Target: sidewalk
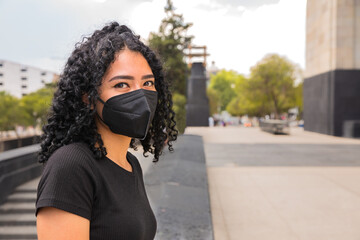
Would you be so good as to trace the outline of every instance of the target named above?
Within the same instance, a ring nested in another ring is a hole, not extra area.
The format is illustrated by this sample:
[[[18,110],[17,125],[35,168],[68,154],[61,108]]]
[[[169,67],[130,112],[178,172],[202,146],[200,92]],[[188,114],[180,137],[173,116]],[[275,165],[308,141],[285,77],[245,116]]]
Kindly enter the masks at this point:
[[[203,127],[191,127],[186,128],[185,134],[195,134],[203,136],[208,172],[210,197],[215,240],[236,240],[240,239],[251,240],[290,240],[294,239],[309,240],[329,240],[333,239],[352,240],[360,239],[360,165],[360,140],[339,138],[310,132],[305,132],[300,129],[292,130],[292,135],[274,135],[264,132],[257,128],[229,127],[209,128]]]

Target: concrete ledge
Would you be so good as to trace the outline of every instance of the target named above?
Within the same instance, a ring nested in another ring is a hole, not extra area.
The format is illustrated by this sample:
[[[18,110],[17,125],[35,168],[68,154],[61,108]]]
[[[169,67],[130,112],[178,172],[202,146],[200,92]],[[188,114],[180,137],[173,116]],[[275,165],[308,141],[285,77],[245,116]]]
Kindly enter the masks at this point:
[[[1,191],[0,198],[0,204],[4,202],[9,194],[11,194],[16,187],[41,175],[42,165],[38,163],[37,158],[37,153],[39,149],[39,144],[34,145],[30,146],[7,151],[0,154],[0,187]]]
[[[8,151],[9,150],[16,149],[20,147],[23,147],[32,145],[36,144],[40,142],[40,136],[36,135],[32,136],[31,136],[19,138],[14,138],[0,141],[0,152]]]
[[[290,134],[289,127],[289,123],[288,121],[280,120],[263,120],[265,121],[260,121],[259,125],[261,129],[261,130],[272,133],[277,134]]]
[[[174,145],[174,152],[170,153],[166,148],[163,155],[157,163],[150,166],[144,177],[146,185],[146,190],[158,222],[156,239],[174,239],[210,240],[214,239],[213,232],[207,174],[206,164],[202,137],[195,135],[188,135],[180,135]]]
[[[343,135],[344,137],[353,138],[360,138],[360,120],[346,120],[348,121],[344,121],[343,126]]]

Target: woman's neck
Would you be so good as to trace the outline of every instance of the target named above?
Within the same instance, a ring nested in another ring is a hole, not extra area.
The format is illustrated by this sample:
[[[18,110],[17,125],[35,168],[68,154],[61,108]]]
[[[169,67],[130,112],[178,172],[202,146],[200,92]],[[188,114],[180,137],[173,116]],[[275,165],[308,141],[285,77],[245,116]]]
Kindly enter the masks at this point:
[[[97,129],[103,141],[104,146],[106,149],[107,153],[107,157],[121,166],[129,166],[129,163],[127,161],[126,157],[129,146],[130,146],[131,138],[127,136],[113,133],[104,123],[100,121],[96,121]]]

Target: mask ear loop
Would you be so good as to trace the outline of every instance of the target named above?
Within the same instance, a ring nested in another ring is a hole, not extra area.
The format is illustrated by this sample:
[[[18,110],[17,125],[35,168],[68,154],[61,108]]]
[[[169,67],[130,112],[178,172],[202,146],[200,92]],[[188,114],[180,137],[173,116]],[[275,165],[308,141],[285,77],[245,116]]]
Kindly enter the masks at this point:
[[[104,121],[100,116],[98,112],[96,110],[96,114],[101,121],[106,125],[107,125]],[[103,104],[105,108],[105,103],[99,96],[98,99],[102,104],[103,102]]]

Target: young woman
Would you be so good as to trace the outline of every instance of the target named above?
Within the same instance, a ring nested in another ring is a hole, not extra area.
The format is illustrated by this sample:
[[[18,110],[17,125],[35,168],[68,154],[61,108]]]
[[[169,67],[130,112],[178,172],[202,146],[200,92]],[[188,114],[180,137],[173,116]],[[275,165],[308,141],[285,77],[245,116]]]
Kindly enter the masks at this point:
[[[155,237],[157,223],[145,192],[142,170],[137,158],[128,151],[129,147],[137,151],[137,145],[141,144],[144,151],[143,156],[147,151],[154,155],[154,162],[158,161],[166,140],[170,151],[173,151],[172,142],[176,140],[178,132],[175,127],[174,112],[172,108],[172,97],[163,75],[161,63],[151,49],[139,40],[128,27],[112,22],[77,44],[66,65],[58,83],[58,87],[54,97],[48,122],[43,131],[39,163],[44,163],[44,168],[38,187],[36,206],[38,240],[59,239],[93,240],[102,239],[147,240]]]

